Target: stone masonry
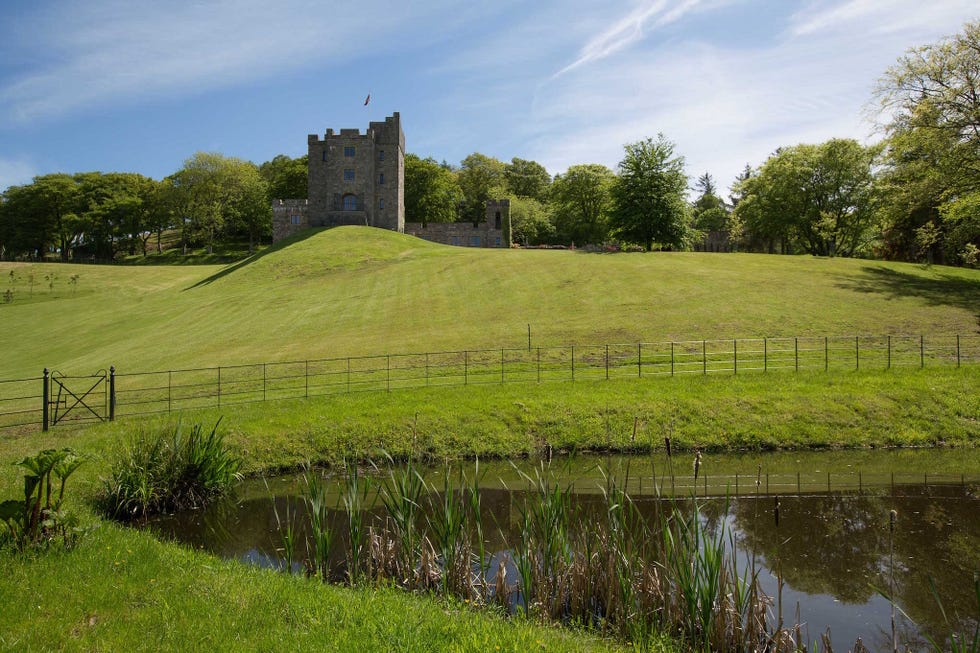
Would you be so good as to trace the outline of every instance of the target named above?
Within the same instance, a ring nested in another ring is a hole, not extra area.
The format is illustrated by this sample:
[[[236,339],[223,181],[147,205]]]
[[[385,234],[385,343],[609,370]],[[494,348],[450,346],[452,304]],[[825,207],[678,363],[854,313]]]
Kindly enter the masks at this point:
[[[430,241],[449,245],[490,248],[510,246],[510,199],[487,200],[485,221],[475,224],[470,222],[444,223],[405,223],[403,232]]]
[[[273,242],[312,227],[351,225],[372,226],[411,234],[430,241],[453,245],[481,247],[510,247],[510,213],[509,200],[488,200],[485,221],[477,224],[467,223],[405,223],[404,190],[404,166],[405,138],[398,111],[381,122],[371,122],[365,134],[356,129],[327,130],[323,138],[315,134],[308,135],[308,199],[279,199],[273,201]]]

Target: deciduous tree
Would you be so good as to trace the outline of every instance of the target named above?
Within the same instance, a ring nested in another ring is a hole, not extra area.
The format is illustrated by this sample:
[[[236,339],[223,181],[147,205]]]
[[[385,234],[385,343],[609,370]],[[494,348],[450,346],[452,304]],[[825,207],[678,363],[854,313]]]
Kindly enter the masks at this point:
[[[650,252],[654,243],[667,248],[681,247],[687,235],[688,223],[688,209],[685,197],[688,181],[684,168],[684,158],[674,154],[674,145],[660,133],[656,140],[650,138],[626,145],[624,159],[620,162],[618,178],[612,189],[613,207],[610,220],[615,233],[626,239],[641,244]]]

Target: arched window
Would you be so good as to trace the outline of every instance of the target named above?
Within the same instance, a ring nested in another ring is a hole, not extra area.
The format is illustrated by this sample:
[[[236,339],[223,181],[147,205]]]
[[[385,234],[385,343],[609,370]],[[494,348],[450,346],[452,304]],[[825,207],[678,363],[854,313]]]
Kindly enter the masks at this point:
[[[358,201],[356,195],[351,194],[343,195],[343,211],[354,211],[358,210]]]

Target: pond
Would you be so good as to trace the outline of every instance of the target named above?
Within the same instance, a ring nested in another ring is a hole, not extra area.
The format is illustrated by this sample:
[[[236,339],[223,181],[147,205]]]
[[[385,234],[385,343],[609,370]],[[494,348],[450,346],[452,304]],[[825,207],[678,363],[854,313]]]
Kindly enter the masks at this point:
[[[519,609],[532,591],[521,586],[521,550],[564,542],[561,558],[574,557],[575,532],[588,522],[610,523],[611,508],[627,502],[633,511],[620,518],[638,532],[643,543],[619,545],[639,560],[648,554],[646,539],[655,539],[664,524],[695,518],[703,538],[694,548],[702,550],[720,542],[740,578],[756,577],[759,589],[768,597],[768,628],[800,626],[792,635],[807,647],[827,632],[837,650],[852,649],[858,637],[870,650],[892,651],[892,604],[882,593],[895,597],[895,634],[902,649],[929,650],[929,636],[941,643],[954,632],[972,635],[980,609],[974,583],[980,560],[980,452],[973,450],[803,452],[731,455],[702,454],[695,476],[694,454],[639,456],[582,456],[552,460],[480,461],[478,519],[486,564],[482,570],[488,588],[506,578],[509,609]],[[234,498],[206,509],[159,518],[148,525],[155,533],[224,556],[276,568],[283,567],[283,524],[290,524],[298,543],[290,565],[300,571],[310,533],[309,512],[301,496],[309,491],[303,474],[243,481]],[[445,527],[446,497],[459,497],[458,506],[464,508],[471,491],[446,492],[446,488],[473,487],[475,462],[419,468],[428,513],[413,516],[419,532],[435,542]],[[328,565],[334,578],[342,580],[349,556],[351,520],[344,503],[350,478],[336,471],[322,474],[326,523],[334,535]],[[380,490],[400,475],[367,467],[359,477],[364,513],[362,529],[387,523]],[[540,528],[554,534],[529,536],[529,521],[553,508],[559,494],[558,510],[569,514]],[[574,615],[574,600],[566,589],[561,605],[552,610],[558,620]],[[596,621],[611,614],[609,605],[591,602]],[[596,530],[603,543],[616,528]],[[474,554],[472,529],[468,530],[469,552]],[[433,556],[448,549],[432,545]],[[420,562],[410,562],[415,574]]]

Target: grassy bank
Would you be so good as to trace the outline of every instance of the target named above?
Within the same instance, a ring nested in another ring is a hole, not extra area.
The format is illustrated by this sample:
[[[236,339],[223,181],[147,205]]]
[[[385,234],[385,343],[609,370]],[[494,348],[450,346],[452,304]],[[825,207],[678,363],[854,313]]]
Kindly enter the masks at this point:
[[[242,406],[222,411],[222,428],[251,473],[312,462],[378,455],[382,448],[397,455],[415,451],[437,458],[473,455],[518,455],[538,451],[546,443],[560,450],[660,447],[667,432],[678,447],[753,448],[971,445],[980,437],[980,368],[958,369],[895,370],[891,372],[814,373],[477,386],[365,394]],[[0,613],[0,647],[10,651],[54,648],[113,650],[141,641],[143,648],[163,650],[208,650],[327,646],[373,650],[543,650],[604,650],[614,644],[535,625],[472,612],[466,607],[389,591],[348,590],[279,575],[159,542],[147,535],[104,522],[73,551],[30,558],[0,552],[6,573],[0,577],[0,599],[8,608]],[[0,488],[4,497],[19,492],[19,471],[11,463],[44,447],[70,446],[92,458],[71,480],[69,504],[90,524],[98,522],[89,503],[116,452],[136,429],[167,428],[178,416],[170,416],[4,436],[0,450]],[[182,415],[184,421],[212,423],[220,413],[206,410]]]
[[[817,335],[975,333],[980,312],[980,271],[845,259],[737,254],[657,253],[605,255],[568,251],[484,250],[443,246],[379,229],[348,227],[306,233],[240,262],[222,266],[103,266],[0,263],[0,293],[12,288],[13,302],[0,305],[3,317],[0,347],[5,353],[0,377],[36,376],[43,367],[84,374],[113,365],[121,370],[139,371],[368,354],[525,346],[530,324],[534,346],[626,342]]]
[[[384,589],[351,590],[227,561],[157,541],[149,535],[104,523],[72,552],[54,552],[31,559],[0,551],[4,572],[0,577],[0,651],[76,650],[217,651],[263,650],[454,651],[599,651],[619,649],[612,643],[515,619],[510,620],[477,612],[466,606]]]

